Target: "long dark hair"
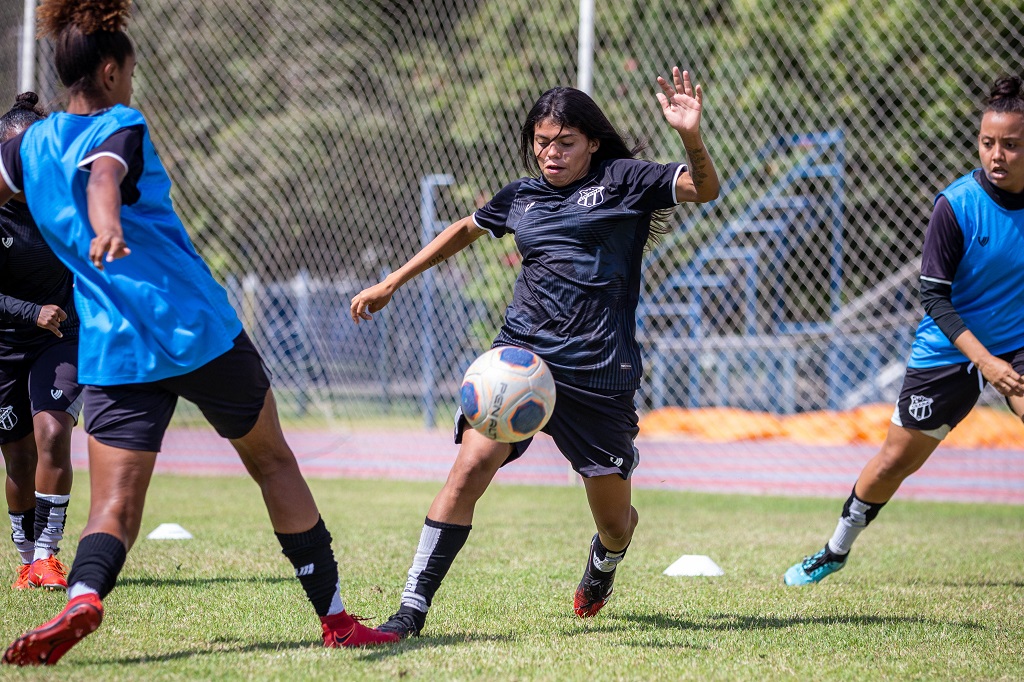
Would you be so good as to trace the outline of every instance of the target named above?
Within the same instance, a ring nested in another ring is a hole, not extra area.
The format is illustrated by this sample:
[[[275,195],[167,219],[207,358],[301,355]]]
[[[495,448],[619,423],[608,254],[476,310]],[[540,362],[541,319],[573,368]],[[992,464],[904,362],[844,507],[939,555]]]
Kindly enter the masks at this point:
[[[97,88],[96,78],[100,66],[106,59],[113,59],[122,66],[127,58],[134,55],[134,46],[124,31],[130,12],[131,0],[44,0],[37,12],[40,28],[39,35],[52,38],[55,44],[55,65],[59,78],[70,94],[89,94]]]
[[[995,81],[985,102],[984,112],[1011,113],[1016,113],[1024,115],[1024,79],[1020,76],[1003,76]]]
[[[576,129],[588,138],[599,141],[599,146],[590,159],[593,166],[609,159],[636,159],[647,147],[646,141],[638,141],[631,147],[591,97],[582,91],[569,87],[555,87],[543,93],[530,110],[522,126],[520,137],[520,154],[522,163],[529,173],[536,175],[541,172],[534,150],[534,137],[536,125],[545,119],[551,119],[561,127]],[[649,245],[671,230],[667,223],[674,209],[664,209],[653,213],[650,229]]]
[[[26,92],[18,95],[12,108],[0,117],[0,141],[6,141],[24,130],[33,123],[46,117],[47,113],[44,109],[38,106],[39,97],[33,92]]]

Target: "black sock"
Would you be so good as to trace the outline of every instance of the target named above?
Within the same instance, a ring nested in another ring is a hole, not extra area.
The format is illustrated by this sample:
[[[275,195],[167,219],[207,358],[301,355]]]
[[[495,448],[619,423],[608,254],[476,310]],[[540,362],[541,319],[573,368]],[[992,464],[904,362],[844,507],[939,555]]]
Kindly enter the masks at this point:
[[[69,504],[67,495],[59,495],[48,496],[63,500],[63,502],[55,502],[37,493],[34,522],[35,539],[37,548],[46,548],[53,554],[57,554],[59,550],[59,544],[63,537],[66,520],[67,509]]]
[[[464,526],[439,522],[426,517],[415,557],[409,571],[406,585],[403,592],[401,604],[425,613],[429,608],[433,597],[467,539],[472,526]]]
[[[31,563],[34,555],[34,549],[35,531],[34,527],[35,519],[35,508],[20,512],[9,511],[12,530],[11,538],[20,554],[23,563]]]
[[[333,600],[337,596],[340,605],[338,570],[331,545],[332,538],[321,517],[314,526],[306,532],[291,534],[275,533],[282,547],[282,553],[289,559],[296,570],[296,575],[318,615],[322,617],[329,614]]]
[[[105,598],[114,587],[118,576],[125,562],[127,550],[124,544],[115,536],[104,533],[95,533],[83,537],[79,543],[76,555],[68,577],[68,587],[81,583],[97,591],[101,599]]]
[[[621,550],[613,552],[604,547],[600,540],[599,535],[595,534],[592,543],[592,553],[591,566],[596,572],[603,573],[611,573],[615,571],[618,564],[623,560],[629,545]]]

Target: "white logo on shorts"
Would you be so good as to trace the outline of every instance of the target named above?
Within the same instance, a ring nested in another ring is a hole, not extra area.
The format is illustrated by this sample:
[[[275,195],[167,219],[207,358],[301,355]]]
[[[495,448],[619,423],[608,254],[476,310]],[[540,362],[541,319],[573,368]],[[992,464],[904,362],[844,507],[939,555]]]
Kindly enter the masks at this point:
[[[13,406],[4,406],[0,408],[0,429],[9,431],[14,428],[18,421],[17,415],[14,414],[13,410]]]
[[[602,203],[604,198],[603,195],[604,187],[602,186],[581,189],[577,203],[582,206],[589,207],[593,207]]]
[[[13,242],[13,238],[9,237],[6,237],[2,239],[3,246],[6,248],[10,248],[12,246]]]
[[[624,459],[620,457],[611,457],[610,459],[613,466],[620,467],[624,464]]]
[[[54,388],[49,392],[54,400],[58,400],[63,394],[63,391],[60,389]]]
[[[929,418],[932,414],[932,409],[933,399],[923,396],[915,395],[911,395],[911,402],[908,411],[911,417],[920,422]]]

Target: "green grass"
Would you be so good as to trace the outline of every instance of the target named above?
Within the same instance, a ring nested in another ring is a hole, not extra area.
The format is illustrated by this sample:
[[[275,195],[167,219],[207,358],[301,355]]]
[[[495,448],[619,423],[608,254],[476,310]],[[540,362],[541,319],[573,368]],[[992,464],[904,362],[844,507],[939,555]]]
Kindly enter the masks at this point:
[[[3,670],[4,679],[116,680],[269,679],[534,680],[1021,679],[1024,673],[1024,507],[902,502],[890,504],[860,541],[847,568],[821,585],[801,589],[782,586],[781,575],[791,563],[819,548],[833,528],[842,500],[792,499],[638,491],[634,496],[642,521],[616,584],[616,597],[595,620],[581,621],[572,615],[571,598],[585,559],[592,523],[581,488],[493,487],[479,505],[472,535],[437,597],[423,637],[380,649],[328,651],[318,645],[319,626],[274,538],[254,484],[244,479],[159,476],[152,482],[142,536],[161,522],[178,522],[196,535],[192,541],[139,541],[130,554],[117,589],[107,599],[104,625],[61,660],[58,670]],[[335,539],[347,606],[376,624],[394,611],[425,512],[439,484],[333,480],[310,482]],[[2,590],[0,636],[6,641],[53,615],[63,604],[63,594]],[[719,578],[669,578],[661,571],[682,554],[709,554],[727,573]],[[87,507],[87,475],[78,474],[65,557],[72,556]],[[6,559],[13,577],[14,553],[10,547]]]

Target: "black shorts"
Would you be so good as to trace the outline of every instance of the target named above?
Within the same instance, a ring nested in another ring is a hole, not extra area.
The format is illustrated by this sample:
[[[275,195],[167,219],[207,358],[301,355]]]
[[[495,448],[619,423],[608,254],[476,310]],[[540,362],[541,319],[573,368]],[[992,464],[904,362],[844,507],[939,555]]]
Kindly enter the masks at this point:
[[[559,450],[571,464],[572,468],[584,478],[616,474],[627,480],[640,461],[634,441],[639,432],[638,417],[634,403],[635,391],[608,391],[578,387],[556,381],[556,400],[554,412],[542,431],[552,437]],[[512,452],[502,466],[522,456],[532,442],[532,438],[516,443],[511,443]],[[464,429],[470,428],[460,408],[455,415],[455,442],[460,445]]]
[[[33,415],[43,411],[67,412],[77,421],[81,411],[81,388],[77,382],[78,346],[78,335],[59,338],[54,335],[51,339],[23,346],[0,345],[0,444],[10,443],[21,439],[33,432]]]
[[[972,362],[928,368],[908,368],[892,419],[893,424],[920,431],[941,440],[969,414],[987,383]],[[1024,348],[997,356],[1011,364],[1018,374],[1024,374]]]
[[[246,435],[256,423],[263,407],[270,382],[261,357],[244,330],[235,338],[233,348],[199,368],[186,374],[153,382],[112,386],[86,386],[85,391],[85,431],[103,444],[123,449],[158,452],[179,397],[195,403],[208,421],[223,438],[236,439]]]

